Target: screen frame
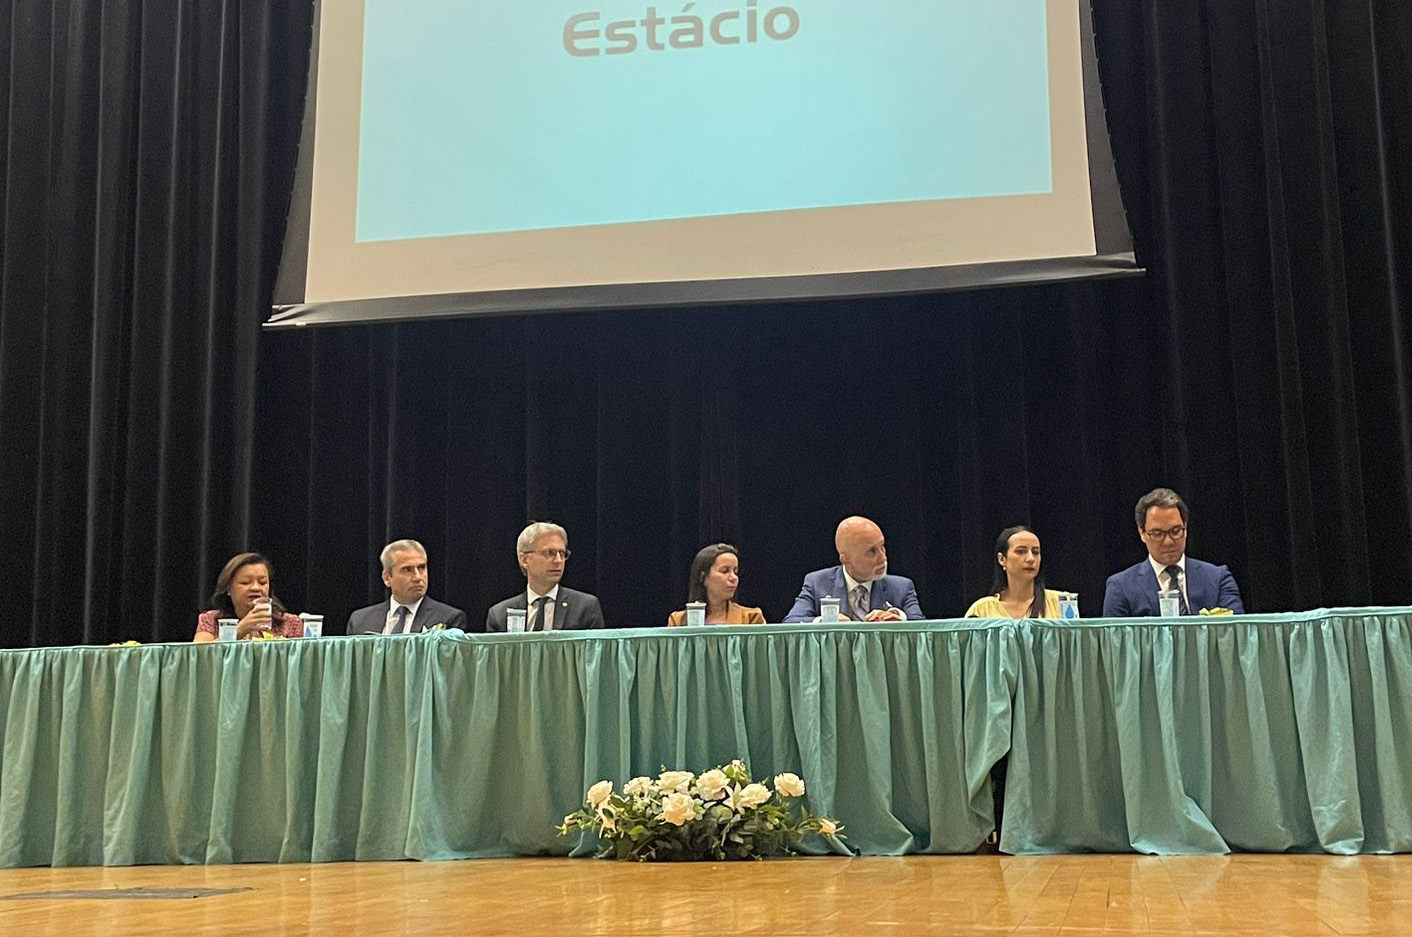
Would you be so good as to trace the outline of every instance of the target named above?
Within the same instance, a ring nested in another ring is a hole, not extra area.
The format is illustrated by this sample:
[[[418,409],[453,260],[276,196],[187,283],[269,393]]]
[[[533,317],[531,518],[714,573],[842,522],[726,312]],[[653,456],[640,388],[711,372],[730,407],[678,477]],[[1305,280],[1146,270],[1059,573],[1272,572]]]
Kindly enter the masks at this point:
[[[1145,271],[1137,262],[1112,156],[1099,75],[1090,0],[1078,0],[1080,47],[1089,188],[1095,248],[1095,255],[785,276],[761,276],[559,286],[524,289],[487,290],[305,302],[313,185],[319,39],[322,0],[315,0],[301,142],[272,315],[264,324],[266,329],[514,314],[820,300],[920,294],[1142,275]]]

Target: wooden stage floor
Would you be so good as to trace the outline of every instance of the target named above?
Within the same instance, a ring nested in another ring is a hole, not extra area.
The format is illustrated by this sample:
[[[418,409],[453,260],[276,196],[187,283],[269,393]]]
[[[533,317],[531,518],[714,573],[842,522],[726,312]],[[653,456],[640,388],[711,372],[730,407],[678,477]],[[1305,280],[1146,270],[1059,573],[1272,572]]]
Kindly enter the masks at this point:
[[[717,935],[956,934],[1081,937],[1103,935],[1392,935],[1412,935],[1412,857],[1249,856],[1175,858],[1089,855],[1022,858],[995,856],[772,860],[764,863],[640,865],[588,860],[536,859],[342,864],[34,869],[0,871],[0,935],[248,934],[529,935],[647,935],[713,937]],[[182,896],[63,896],[44,893],[144,888],[188,891]],[[230,893],[191,897],[196,889],[240,889]]]

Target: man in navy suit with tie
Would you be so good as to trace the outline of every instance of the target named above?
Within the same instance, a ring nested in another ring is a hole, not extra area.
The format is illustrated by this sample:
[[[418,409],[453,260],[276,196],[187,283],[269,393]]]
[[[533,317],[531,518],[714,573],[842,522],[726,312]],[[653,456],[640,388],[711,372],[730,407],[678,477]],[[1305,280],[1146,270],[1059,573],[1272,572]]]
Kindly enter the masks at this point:
[[[924,620],[912,579],[887,574],[887,556],[883,534],[879,526],[866,517],[848,517],[839,524],[834,538],[841,565],[806,574],[800,594],[783,622],[812,622],[820,616],[820,597],[831,596],[839,599],[841,620],[872,621]]]
[[[1240,592],[1228,568],[1186,557],[1188,508],[1182,498],[1171,489],[1157,488],[1142,497],[1135,508],[1139,535],[1149,552],[1147,559],[1108,578],[1105,591],[1103,617],[1154,616],[1159,614],[1158,590],[1178,589],[1180,614],[1196,614],[1201,609],[1223,608],[1238,614],[1244,613]]]

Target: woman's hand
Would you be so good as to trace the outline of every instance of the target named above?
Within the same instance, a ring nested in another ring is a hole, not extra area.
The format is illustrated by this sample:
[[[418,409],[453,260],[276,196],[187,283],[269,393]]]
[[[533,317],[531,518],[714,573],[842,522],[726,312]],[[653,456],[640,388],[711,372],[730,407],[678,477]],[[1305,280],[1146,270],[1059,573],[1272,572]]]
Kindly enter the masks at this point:
[[[243,639],[258,631],[271,631],[272,607],[268,602],[256,602],[251,609],[237,624],[237,639]]]

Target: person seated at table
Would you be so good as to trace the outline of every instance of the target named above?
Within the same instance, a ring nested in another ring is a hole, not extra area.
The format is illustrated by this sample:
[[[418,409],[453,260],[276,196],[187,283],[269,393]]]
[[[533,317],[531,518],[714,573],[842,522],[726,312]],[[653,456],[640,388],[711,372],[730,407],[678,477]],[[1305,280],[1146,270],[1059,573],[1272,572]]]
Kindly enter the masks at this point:
[[[599,601],[595,596],[559,585],[571,552],[567,547],[567,533],[562,526],[547,522],[535,522],[528,525],[517,538],[517,561],[527,580],[528,589],[498,603],[488,610],[485,631],[490,632],[508,631],[508,609],[527,609],[526,631],[540,631],[603,628],[603,615]]]
[[[835,545],[839,558],[838,566],[815,571],[806,575],[799,595],[783,622],[816,622],[820,616],[820,599],[828,595],[840,599],[840,621],[891,621],[924,619],[913,580],[887,573],[887,556],[883,533],[877,524],[865,517],[853,516],[842,520],[836,530]]]
[[[465,612],[428,597],[429,569],[426,550],[417,540],[401,539],[387,544],[380,553],[382,581],[391,594],[389,598],[374,605],[356,610],[349,617],[346,634],[394,634],[422,632],[437,625],[466,630]]]
[[[992,589],[996,592],[976,600],[965,613],[965,618],[1061,618],[1059,593],[1045,588],[1039,539],[1031,529],[1021,524],[1001,530],[995,545]]]
[[[1176,589],[1179,593],[1178,606],[1180,615],[1196,614],[1203,609],[1222,608],[1236,614],[1244,614],[1243,602],[1237,585],[1228,567],[1192,559],[1185,554],[1189,529],[1187,504],[1174,490],[1156,487],[1137,502],[1135,518],[1139,535],[1149,555],[1130,568],[1110,576],[1106,583],[1103,607],[1103,617],[1155,616],[1160,614],[1158,590]]]
[[[695,556],[689,568],[688,602],[705,602],[705,623],[710,624],[743,625],[764,624],[766,620],[760,608],[741,606],[734,601],[739,582],[739,555],[735,547],[725,543],[717,543],[702,548]],[[669,627],[686,625],[686,609],[670,613],[667,623]]]
[[[246,639],[259,632],[291,638],[303,637],[303,622],[297,615],[290,614],[271,590],[272,567],[269,561],[259,553],[248,552],[235,555],[220,570],[210,602],[213,607],[199,614],[194,642],[217,641],[219,636],[218,619],[237,619],[236,639]],[[260,599],[270,599],[267,603],[256,603]]]

